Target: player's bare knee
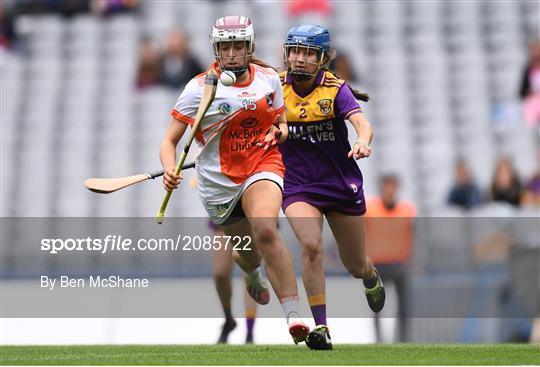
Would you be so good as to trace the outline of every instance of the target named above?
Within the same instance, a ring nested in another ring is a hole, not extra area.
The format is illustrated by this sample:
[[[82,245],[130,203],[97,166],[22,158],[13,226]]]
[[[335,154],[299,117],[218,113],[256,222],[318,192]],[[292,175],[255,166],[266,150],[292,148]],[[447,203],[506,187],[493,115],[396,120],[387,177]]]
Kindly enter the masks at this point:
[[[275,226],[270,223],[259,223],[252,227],[253,232],[254,240],[257,244],[257,245],[262,247],[271,245],[275,242],[277,235],[277,230]]]
[[[303,257],[305,259],[312,263],[322,260],[323,255],[323,251],[322,240],[312,237],[314,238],[306,238],[301,241]]]

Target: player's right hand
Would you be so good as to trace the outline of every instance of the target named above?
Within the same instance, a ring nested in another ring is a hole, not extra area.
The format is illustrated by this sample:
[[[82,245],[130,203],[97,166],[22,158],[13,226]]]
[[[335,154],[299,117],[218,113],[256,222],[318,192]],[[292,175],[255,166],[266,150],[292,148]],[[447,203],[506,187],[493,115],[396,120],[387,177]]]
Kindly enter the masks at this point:
[[[165,190],[170,192],[171,191],[175,189],[176,189],[183,179],[182,172],[178,175],[175,174],[175,167],[170,167],[165,169],[165,172],[163,176],[163,183]]]

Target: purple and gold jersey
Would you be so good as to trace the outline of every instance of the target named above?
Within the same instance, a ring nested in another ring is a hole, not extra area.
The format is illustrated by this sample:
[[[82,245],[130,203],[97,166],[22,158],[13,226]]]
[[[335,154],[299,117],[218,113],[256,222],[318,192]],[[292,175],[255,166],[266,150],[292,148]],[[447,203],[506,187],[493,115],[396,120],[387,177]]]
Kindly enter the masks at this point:
[[[284,184],[284,208],[294,202],[293,197],[311,198],[313,200],[305,200],[322,209],[335,210],[351,214],[363,214],[365,210],[365,201],[362,188],[363,178],[355,160],[347,157],[350,147],[345,120],[355,113],[361,113],[361,109],[351,91],[343,80],[337,78],[330,72],[320,71],[316,78],[315,87],[304,94],[294,89],[290,76],[285,72],[280,74],[283,89],[289,133],[288,140],[279,146],[286,169]],[[337,203],[337,208],[332,209],[322,203]]]

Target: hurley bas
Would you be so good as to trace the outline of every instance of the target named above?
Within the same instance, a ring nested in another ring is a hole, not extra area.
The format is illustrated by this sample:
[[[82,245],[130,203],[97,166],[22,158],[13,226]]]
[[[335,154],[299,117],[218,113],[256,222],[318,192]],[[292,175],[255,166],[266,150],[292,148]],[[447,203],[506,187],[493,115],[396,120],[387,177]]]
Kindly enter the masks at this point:
[[[92,288],[145,288],[149,286],[149,280],[146,278],[124,278],[117,275],[112,275],[107,277],[97,276],[90,276],[86,278],[78,278],[66,276],[61,276],[58,278],[53,278],[46,276],[41,276],[41,287],[52,291],[57,285],[61,288],[83,288],[87,287]]]

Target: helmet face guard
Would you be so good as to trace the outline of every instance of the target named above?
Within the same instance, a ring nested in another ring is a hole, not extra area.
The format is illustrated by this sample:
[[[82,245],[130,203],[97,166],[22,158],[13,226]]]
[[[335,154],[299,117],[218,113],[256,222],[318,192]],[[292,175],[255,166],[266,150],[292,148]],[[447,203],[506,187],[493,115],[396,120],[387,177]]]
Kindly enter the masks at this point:
[[[240,74],[248,69],[251,58],[253,54],[253,43],[249,43],[248,41],[222,41],[213,43],[214,55],[219,67],[222,70],[228,70],[238,74]],[[234,53],[240,43],[247,50],[244,56],[235,56]]]
[[[214,24],[210,38],[213,48],[214,55],[220,69],[232,71],[236,74],[240,74],[247,70],[254,51],[254,32],[253,27],[249,18],[240,16],[227,16],[216,20]],[[245,44],[246,52],[241,56],[235,56],[235,50],[238,49],[241,42],[243,48]]]
[[[325,54],[319,47],[297,43],[298,44],[284,44],[284,62],[289,73],[298,81],[304,81],[316,76],[319,71],[324,65]],[[305,68],[297,68],[298,55],[304,53]],[[309,60],[309,55],[315,49],[317,56],[317,60],[315,61]],[[308,70],[315,70],[311,72]],[[291,56],[292,53],[295,56]]]
[[[288,33],[284,45],[284,62],[288,71],[295,80],[300,81],[308,80],[317,75],[317,73],[329,63],[333,56],[333,50],[331,49],[330,36],[328,30],[322,27],[315,25],[303,25],[292,28]],[[298,68],[297,62],[299,53],[304,53],[305,59],[306,69],[302,68]],[[317,54],[317,61],[307,59],[312,50],[316,50]],[[297,55],[291,58],[291,54]],[[309,66],[311,65],[315,66],[315,68]]]

